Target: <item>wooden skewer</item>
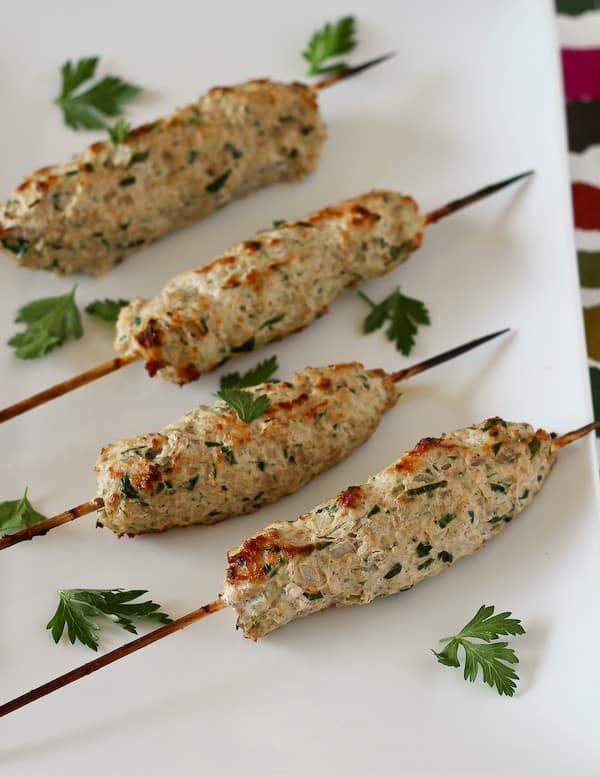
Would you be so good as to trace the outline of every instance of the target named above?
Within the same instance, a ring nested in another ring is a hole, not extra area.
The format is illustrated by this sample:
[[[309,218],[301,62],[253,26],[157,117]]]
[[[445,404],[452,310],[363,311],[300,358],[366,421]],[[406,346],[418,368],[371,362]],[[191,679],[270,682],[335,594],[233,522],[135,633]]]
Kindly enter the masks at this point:
[[[466,196],[453,201],[431,212],[425,216],[424,223],[426,225],[432,224],[445,217],[500,190],[501,189],[531,175],[536,171],[530,170],[525,172],[478,190]]]
[[[49,388],[0,411],[0,424],[21,414],[93,381],[141,358],[139,354],[127,354],[99,365],[74,377]],[[532,175],[534,171],[529,171],[491,185],[487,186],[431,212],[423,217],[423,222],[425,226],[480,200],[525,177]],[[360,67],[364,69],[368,64]]]
[[[208,604],[181,617],[170,623],[165,625],[114,650],[52,680],[0,706],[0,717],[6,715],[63,687],[128,655],[205,617],[226,607],[226,603],[219,597]],[[600,422],[594,422],[573,431],[569,432],[554,440],[554,448],[559,449],[581,438],[593,430],[600,428]]]
[[[399,382],[410,378],[420,373],[452,359],[489,341],[509,332],[511,328],[505,328],[492,333],[472,340],[466,343],[448,350],[442,353],[425,360],[413,366],[400,371],[395,372],[390,376],[394,382]]]
[[[581,427],[556,438],[552,442],[552,446],[554,450],[558,450],[585,436],[592,431],[600,429],[600,421],[595,421]]]
[[[391,52],[368,61],[360,65],[354,66],[328,76],[310,87],[314,91],[321,90],[341,81],[358,74],[397,55],[396,52]]]
[[[63,687],[169,635],[178,631],[195,622],[223,609],[227,606],[220,597],[208,604],[152,631],[122,646],[88,662],[20,696],[15,699],[0,706],[0,717],[6,715]]]
[[[4,549],[21,542],[33,539],[34,536],[44,535],[53,528],[60,526],[85,515],[100,510],[104,505],[104,500],[99,497],[79,505],[45,520],[14,533],[5,535],[0,538],[0,550]]]
[[[14,533],[0,537],[0,550],[13,546],[23,541],[30,540],[35,536],[45,534],[50,530],[56,527],[67,523],[77,518],[96,511],[105,506],[102,498],[98,497],[90,501],[86,502],[41,522]],[[394,382],[401,382],[458,356],[510,331],[506,328],[478,338],[434,356],[408,368],[394,373],[390,376]]]
[[[96,380],[140,359],[140,354],[127,354],[121,357],[114,358],[69,379],[31,396],[0,411],[0,424],[49,401]]]

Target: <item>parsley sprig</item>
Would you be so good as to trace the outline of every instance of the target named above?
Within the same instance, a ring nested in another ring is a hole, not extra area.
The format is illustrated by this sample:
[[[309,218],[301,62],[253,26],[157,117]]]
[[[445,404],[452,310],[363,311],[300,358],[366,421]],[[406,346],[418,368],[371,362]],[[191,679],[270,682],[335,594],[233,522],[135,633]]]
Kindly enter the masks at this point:
[[[459,667],[458,651],[461,646],[465,652],[464,679],[474,682],[481,667],[483,680],[491,687],[495,687],[500,695],[513,696],[518,676],[510,665],[518,663],[518,659],[512,648],[508,647],[508,642],[502,641],[492,642],[502,635],[520,635],[526,633],[519,620],[511,617],[511,612],[504,612],[494,615],[494,606],[482,605],[474,616],[456,636],[440,639],[442,643],[448,643],[441,652],[432,651],[441,664],[451,667]],[[474,643],[474,639],[482,641]]]
[[[124,299],[112,299],[106,298],[103,300],[96,300],[87,305],[85,309],[87,313],[110,323],[116,323],[121,308],[129,304],[129,301]]]
[[[380,303],[374,303],[364,292],[358,292],[359,296],[372,307],[372,312],[364,319],[363,330],[366,335],[380,328],[387,322],[386,334],[389,340],[395,342],[396,348],[406,356],[410,355],[415,343],[415,337],[419,325],[430,325],[429,311],[422,301],[402,295],[399,287]]]
[[[236,372],[228,373],[220,377],[220,389],[243,388],[249,387],[269,381],[278,382],[272,377],[279,368],[277,356],[273,356],[260,362],[254,367],[242,374]]]
[[[31,359],[40,357],[61,344],[69,338],[81,338],[83,331],[80,314],[74,299],[76,284],[66,295],[39,299],[31,302],[19,309],[15,322],[27,324],[25,331],[16,334],[7,343],[15,348],[15,355],[22,359]]]
[[[268,381],[273,382],[279,382],[272,377],[279,367],[277,356],[273,356],[260,362],[254,367],[241,375],[238,371],[223,375],[220,380],[220,389],[216,394],[234,409],[242,421],[249,423],[264,413],[270,406],[269,400],[266,394],[262,394],[256,397],[250,392],[242,390],[245,388],[254,386]]]
[[[335,73],[347,68],[347,64],[342,62],[326,65],[326,61],[332,58],[349,52],[355,48],[357,44],[355,36],[355,17],[347,16],[332,24],[328,22],[321,29],[316,31],[309,40],[306,51],[301,54],[309,64],[308,75],[314,75]]]
[[[261,394],[256,397],[250,392],[239,389],[234,388],[230,389],[222,389],[216,394],[234,409],[241,420],[247,423],[251,422],[266,412],[270,406],[269,399],[266,394]]]
[[[106,618],[132,634],[138,634],[132,619],[142,619],[166,623],[173,621],[167,614],[159,611],[161,605],[151,601],[131,602],[146,593],[148,590],[102,589],[58,589],[59,603],[57,609],[46,628],[51,630],[54,641],[58,643],[65,629],[72,644],[78,640],[96,652],[99,644],[98,635],[100,627],[92,618]]]
[[[36,524],[46,519],[46,517],[35,510],[29,501],[28,496],[28,487],[25,487],[24,492],[21,498],[16,500],[5,501],[0,503],[0,533],[12,533]]]
[[[103,129],[107,126],[103,116],[117,116],[123,113],[124,105],[137,95],[142,89],[116,76],[108,75],[90,85],[86,83],[94,78],[99,60],[98,56],[79,59],[74,63],[69,60],[61,67],[62,89],[55,102],[62,110],[65,123],[74,129]],[[83,88],[84,83],[87,88]]]

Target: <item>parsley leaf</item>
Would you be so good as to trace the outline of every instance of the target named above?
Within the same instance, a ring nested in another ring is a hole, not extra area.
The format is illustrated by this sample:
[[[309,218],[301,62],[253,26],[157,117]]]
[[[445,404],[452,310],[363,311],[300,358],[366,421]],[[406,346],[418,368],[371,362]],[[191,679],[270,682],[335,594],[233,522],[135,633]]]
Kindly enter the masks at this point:
[[[264,413],[270,406],[269,400],[266,394],[259,395],[255,398],[250,392],[234,388],[226,388],[217,392],[217,395],[233,408],[242,421],[249,423]]]
[[[65,123],[74,129],[103,129],[107,126],[101,115],[116,116],[123,112],[124,104],[128,102],[140,92],[140,88],[114,76],[106,76],[85,89],[80,89],[84,83],[94,77],[99,59],[98,57],[81,58],[74,64],[69,60],[61,67],[62,87],[61,93],[55,102],[62,110]]]
[[[388,339],[395,342],[397,349],[407,357],[411,352],[415,343],[415,337],[419,324],[430,325],[429,313],[423,301],[402,295],[399,286],[395,291],[381,302],[377,304],[370,300],[363,292],[358,292],[359,296],[363,299],[372,307],[372,311],[365,319],[363,326],[363,333],[368,334],[383,326],[385,322],[390,322],[386,331]]]
[[[270,358],[260,362],[254,367],[241,375],[238,371],[223,375],[220,379],[220,389],[244,388],[267,382],[279,367],[277,356],[275,355]],[[273,379],[269,382],[279,382]]]
[[[0,531],[6,533],[12,533],[36,524],[46,519],[46,516],[39,513],[33,508],[28,499],[28,487],[26,487],[21,498],[16,500],[6,501],[0,503]]]
[[[313,34],[308,44],[307,50],[301,53],[309,66],[308,75],[313,75],[333,73],[341,71],[347,68],[346,62],[340,62],[325,66],[325,62],[332,57],[338,56],[349,52],[355,48],[357,44],[355,37],[355,19],[352,15],[340,19],[333,24],[327,23]]]
[[[115,146],[121,145],[133,128],[126,120],[121,117],[115,123],[112,127],[106,126],[109,135],[112,142]]]
[[[226,182],[228,178],[231,173],[231,168],[225,172],[225,173],[218,177],[214,179],[205,186],[205,191],[211,193],[215,193],[219,191],[223,186]]]
[[[69,292],[63,296],[46,298],[35,300],[22,307],[18,312],[15,322],[28,324],[24,332],[17,333],[7,343],[16,349],[15,353],[18,358],[31,359],[40,357],[61,344],[70,337],[78,339],[82,336],[83,332],[79,311],[74,299],[76,284]]]
[[[97,317],[107,322],[116,323],[121,308],[129,304],[129,300],[121,299],[114,300],[106,298],[103,300],[96,300],[87,305],[85,309],[87,313]]]
[[[74,64],[69,60],[61,67],[62,85],[62,91],[59,99],[66,96],[75,90],[85,81],[93,77],[99,60],[98,57],[81,58]]]
[[[151,601],[129,603],[148,592],[145,590],[105,589],[67,589],[58,591],[59,603],[57,609],[46,628],[51,630],[54,641],[58,643],[66,627],[69,640],[74,644],[76,639],[96,651],[99,643],[97,635],[101,627],[91,618],[105,617],[132,634],[138,634],[132,619],[143,619],[167,623],[172,620],[167,614],[159,611],[160,605]]]
[[[510,665],[518,663],[518,657],[505,641],[492,642],[502,635],[520,635],[525,633],[520,620],[510,617],[511,612],[505,612],[494,615],[494,606],[483,605],[457,635],[439,640],[448,643],[441,652],[432,651],[442,665],[459,668],[458,649],[462,647],[465,653],[464,679],[474,682],[481,667],[483,680],[491,687],[495,687],[500,695],[513,696],[519,678]],[[472,639],[479,639],[483,642],[473,642]]]

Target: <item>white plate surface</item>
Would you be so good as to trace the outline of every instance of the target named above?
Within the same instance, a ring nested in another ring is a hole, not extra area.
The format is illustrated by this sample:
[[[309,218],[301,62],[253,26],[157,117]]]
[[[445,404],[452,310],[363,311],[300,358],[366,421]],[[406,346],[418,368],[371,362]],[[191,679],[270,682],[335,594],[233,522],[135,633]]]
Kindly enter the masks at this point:
[[[265,2],[47,2],[6,3],[2,13],[0,191],[6,197],[27,171],[63,159],[96,137],[68,131],[52,103],[64,59],[99,53],[104,67],[149,88],[127,117],[141,123],[192,100],[208,87],[264,75],[297,80],[305,72],[299,52],[315,26],[352,11],[358,16],[361,45],[354,61],[396,49],[394,61],[321,95],[330,134],[321,165],[305,182],[266,189],[141,252],[102,279],[77,278],[81,306],[98,297],[152,295],[172,274],[204,261],[277,218],[291,218],[374,187],[391,187],[414,195],[426,210],[501,177],[535,167],[535,178],[429,229],[419,254],[388,276],[367,284],[376,299],[397,285],[428,303],[434,324],[421,332],[409,363],[379,333],[366,337],[359,332],[366,306],[353,292],[334,305],[329,315],[300,334],[263,350],[261,357],[277,352],[283,376],[310,364],[362,358],[371,367],[394,369],[508,324],[515,334],[413,381],[371,441],[345,462],[282,503],[222,524],[129,541],[95,529],[93,516],[3,553],[0,559],[1,697],[6,700],[92,657],[86,647],[54,644],[44,627],[55,606],[57,587],[144,587],[175,616],[213,598],[220,590],[226,549],[274,519],[291,519],[351,483],[360,482],[419,440],[496,414],[563,432],[591,419],[574,255],[556,39],[551,4],[543,0],[380,2]],[[599,557],[598,496],[592,439],[565,450],[537,501],[489,547],[405,595],[300,620],[255,645],[234,632],[234,613],[225,611],[3,720],[0,725],[0,766],[6,775],[386,775],[596,775],[600,772],[598,626]],[[49,515],[94,496],[92,466],[101,444],[161,427],[198,403],[210,401],[218,372],[182,389],[149,379],[138,364],[1,427],[0,498],[16,498],[27,483],[36,506]],[[500,698],[486,686],[465,684],[459,671],[439,667],[428,649],[465,622],[482,602],[515,612],[528,634],[515,640],[522,678],[515,699]],[[0,347],[2,406],[110,357],[111,328],[86,316],[86,335],[39,361],[19,362],[8,347]],[[73,280],[28,272],[2,261],[0,330],[7,339],[17,307],[31,299],[67,291]],[[126,633],[110,629],[102,635],[102,651],[126,642]],[[245,370],[259,358],[251,353],[237,363]]]

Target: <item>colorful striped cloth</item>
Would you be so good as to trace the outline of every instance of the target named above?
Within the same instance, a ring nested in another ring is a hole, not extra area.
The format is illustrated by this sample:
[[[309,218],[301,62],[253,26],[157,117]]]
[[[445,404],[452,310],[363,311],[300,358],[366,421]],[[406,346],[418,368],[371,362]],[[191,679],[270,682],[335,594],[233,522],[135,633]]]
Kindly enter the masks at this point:
[[[595,416],[600,419],[600,0],[556,0],[565,95],[577,252]]]

